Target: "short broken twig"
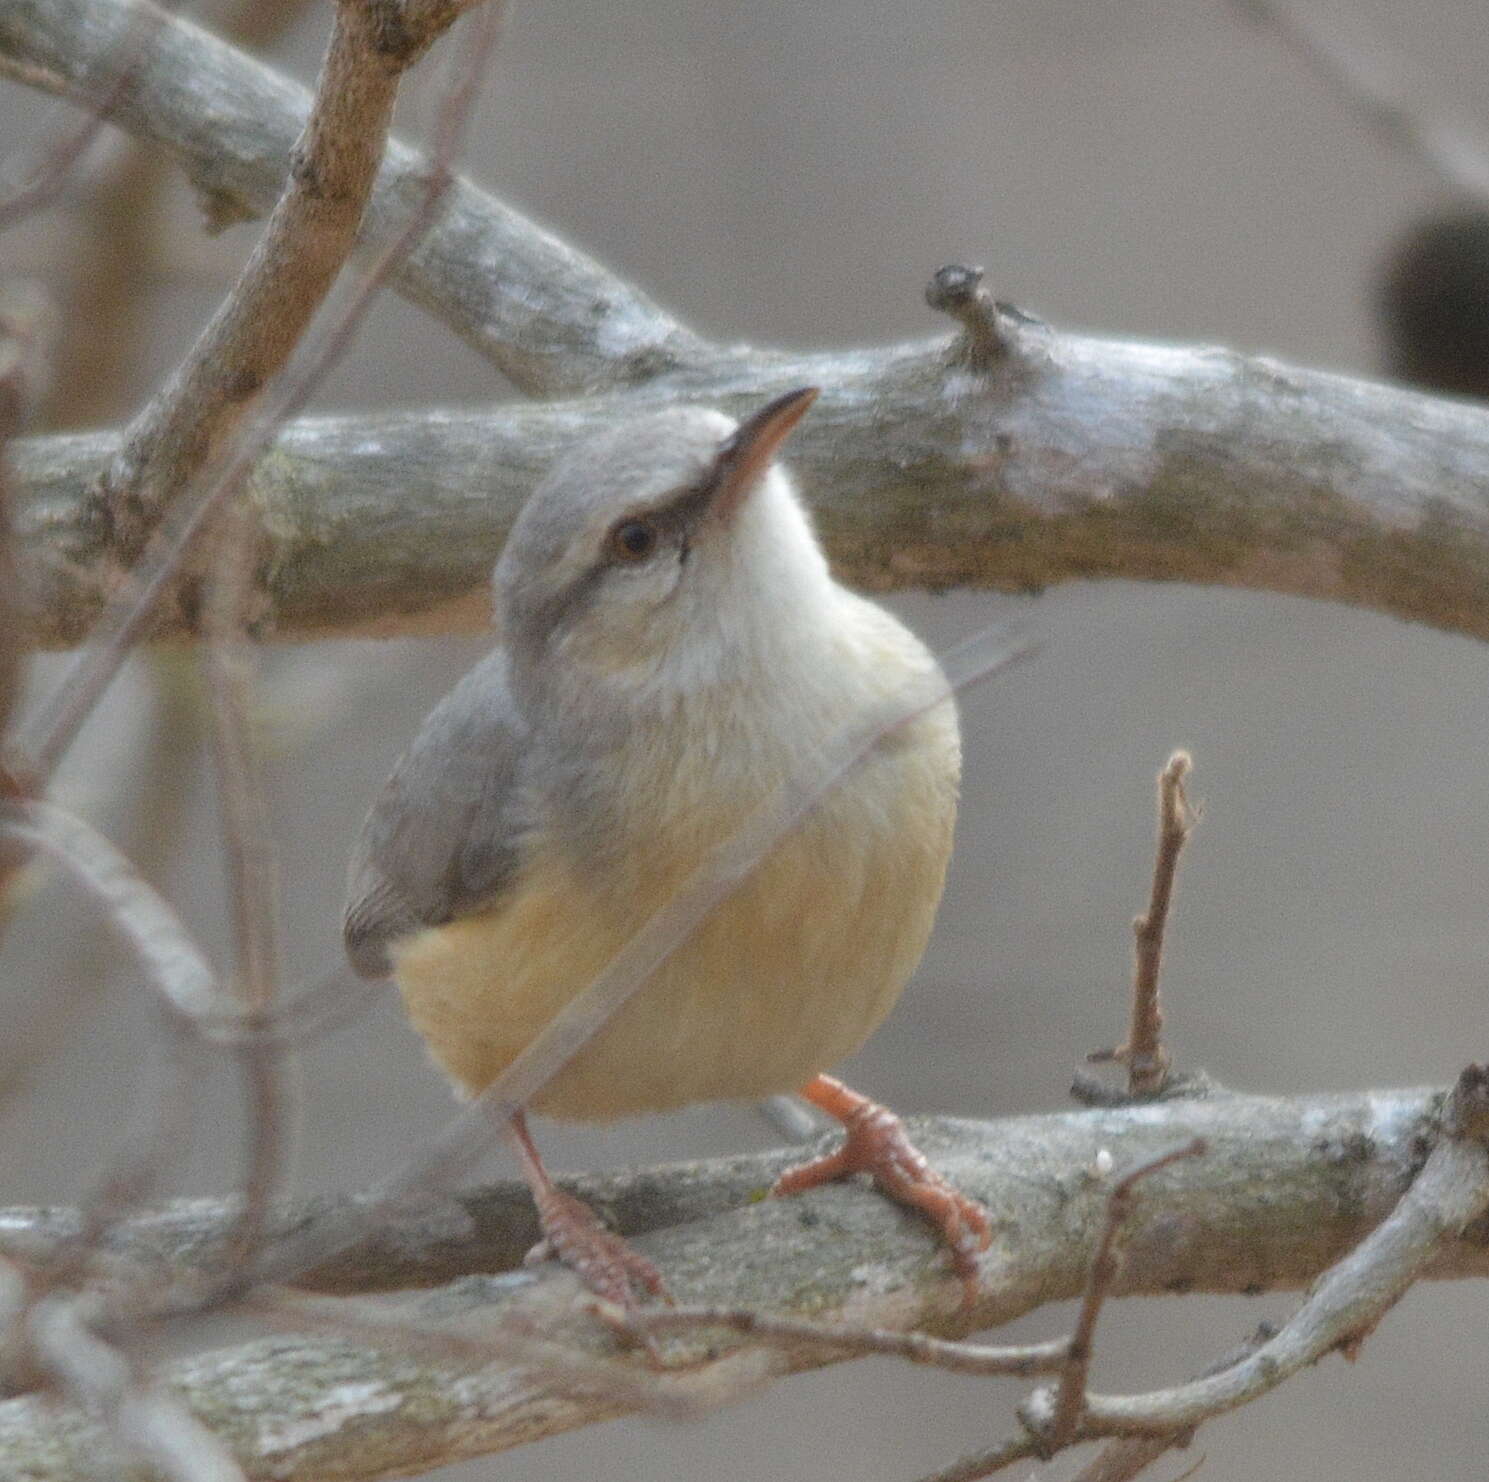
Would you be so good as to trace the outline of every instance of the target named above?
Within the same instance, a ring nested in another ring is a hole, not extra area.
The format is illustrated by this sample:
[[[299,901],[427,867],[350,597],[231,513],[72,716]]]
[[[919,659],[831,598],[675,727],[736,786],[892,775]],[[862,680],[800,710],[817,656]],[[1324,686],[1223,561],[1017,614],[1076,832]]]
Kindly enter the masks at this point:
[[[957,320],[964,329],[963,353],[973,369],[987,369],[1008,353],[1012,347],[1003,305],[998,304],[983,285],[983,268],[951,264],[937,269],[925,291],[925,299],[928,306]]]
[[[1158,777],[1159,820],[1157,850],[1148,910],[1134,920],[1135,960],[1130,1029],[1125,1045],[1092,1053],[1087,1059],[1094,1063],[1116,1061],[1127,1066],[1129,1097],[1153,1097],[1163,1090],[1168,1078],[1170,1056],[1161,1039],[1163,1023],[1159,983],[1165,928],[1171,907],[1179,857],[1198,819],[1186,796],[1185,781],[1193,766],[1189,754],[1176,750]]]

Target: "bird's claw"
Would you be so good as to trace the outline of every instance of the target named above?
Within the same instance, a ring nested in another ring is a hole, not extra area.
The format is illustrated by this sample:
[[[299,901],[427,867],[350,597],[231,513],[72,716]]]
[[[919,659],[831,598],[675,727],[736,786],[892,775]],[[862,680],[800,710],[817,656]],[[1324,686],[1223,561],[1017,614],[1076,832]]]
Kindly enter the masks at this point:
[[[978,1297],[979,1254],[991,1244],[991,1228],[987,1212],[981,1204],[957,1189],[933,1168],[911,1141],[901,1119],[883,1106],[849,1093],[859,1102],[843,1118],[846,1134],[843,1145],[826,1155],[789,1169],[777,1179],[771,1193],[779,1195],[796,1193],[860,1172],[869,1174],[883,1193],[897,1202],[919,1210],[936,1226],[949,1250],[956,1273],[962,1279],[964,1307],[973,1307]]]
[[[628,1323],[627,1316],[649,1299],[670,1304],[672,1299],[656,1266],[622,1238],[604,1227],[595,1212],[580,1200],[556,1188],[545,1191],[538,1208],[543,1238],[528,1251],[523,1264],[534,1265],[553,1258],[568,1267],[600,1301],[594,1309],[619,1332],[641,1341],[655,1360],[661,1359],[654,1339]],[[616,1321],[607,1315],[607,1310],[617,1315]]]

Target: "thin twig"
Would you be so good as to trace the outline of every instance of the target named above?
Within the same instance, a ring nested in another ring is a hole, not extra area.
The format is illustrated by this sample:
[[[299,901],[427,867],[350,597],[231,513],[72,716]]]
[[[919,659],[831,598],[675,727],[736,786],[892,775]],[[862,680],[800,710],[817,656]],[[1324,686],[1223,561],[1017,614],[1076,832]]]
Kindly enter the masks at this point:
[[[777,1095],[763,1099],[755,1104],[754,1110],[777,1134],[789,1142],[802,1143],[812,1140],[822,1132],[823,1124],[806,1104],[798,1098],[790,1095]]]
[[[3,737],[18,694],[23,650],[17,576],[18,564],[13,544],[7,445],[19,432],[36,397],[40,341],[47,310],[39,295],[23,285],[0,292],[0,742]],[[4,891],[5,868],[0,861],[0,892]]]
[[[237,283],[176,371],[131,426],[103,484],[103,509],[124,552],[136,551],[162,511],[191,483],[288,359],[352,250],[382,154],[403,68],[385,49],[376,6],[365,0],[337,0],[332,29],[307,127],[296,148],[287,185]]]
[[[220,1021],[237,1007],[223,995],[208,960],[167,903],[108,841],[79,819],[48,803],[0,803],[0,833],[18,840],[30,848],[42,848],[65,867],[100,902],[110,922],[122,932],[169,1011],[190,1023],[202,1017]]]
[[[20,591],[21,562],[16,553],[11,505],[9,444],[22,428],[45,390],[51,319],[47,300],[32,284],[8,284],[0,294],[0,799],[22,794],[30,783],[12,772],[6,734],[21,691],[24,670],[23,607]],[[0,844],[0,931],[8,918],[10,883],[24,862],[25,850]]]
[[[1092,1356],[1097,1319],[1120,1269],[1118,1239],[1131,1215],[1139,1182],[1180,1160],[1204,1155],[1209,1150],[1205,1138],[1197,1137],[1182,1145],[1140,1164],[1117,1181],[1108,1196],[1103,1226],[1091,1261],[1087,1283],[1055,1393],[1052,1418],[1042,1434],[1052,1451],[1064,1447],[1074,1435],[1083,1415],[1087,1376]]]
[[[1157,848],[1148,911],[1134,920],[1135,960],[1130,1029],[1124,1046],[1091,1053],[1090,1062],[1118,1061],[1127,1067],[1129,1097],[1151,1097],[1161,1092],[1166,1084],[1171,1058],[1161,1039],[1163,1022],[1159,985],[1164,934],[1171,906],[1179,857],[1198,818],[1186,797],[1185,781],[1193,766],[1188,753],[1176,750],[1158,776],[1158,831]]]
[[[202,1424],[177,1398],[154,1386],[125,1353],[99,1336],[92,1324],[92,1302],[58,1293],[43,1297],[29,1309],[27,1328],[33,1352],[81,1407],[103,1417],[113,1437],[172,1482],[244,1482],[243,1474],[226,1445]]]
[[[1066,1360],[1070,1345],[1065,1339],[1015,1346],[996,1346],[946,1340],[920,1333],[822,1323],[776,1316],[751,1309],[702,1306],[677,1306],[642,1309],[614,1315],[618,1322],[641,1331],[656,1332],[722,1327],[747,1336],[819,1344],[849,1357],[874,1354],[904,1358],[909,1362],[971,1375],[1024,1377],[1058,1370]]]
[[[162,647],[149,653],[146,663],[150,686],[150,713],[141,731],[113,749],[121,773],[118,785],[102,789],[116,802],[115,816],[102,831],[119,842],[121,851],[145,878],[159,878],[179,842],[193,794],[181,781],[188,773],[199,742],[199,700],[195,689],[182,678],[193,667],[191,655]],[[90,1012],[102,1003],[110,987],[111,945],[99,931],[71,932],[66,953],[58,960],[53,981],[28,1020],[13,1019],[6,1035],[6,1052],[0,1060],[0,1112],[41,1073],[47,1062],[76,1034]]]
[[[1489,1072],[1475,1065],[1464,1072],[1448,1101],[1439,1138],[1422,1169],[1390,1215],[1354,1249],[1315,1282],[1306,1301],[1272,1339],[1240,1363],[1218,1375],[1163,1390],[1128,1396],[1086,1395],[1079,1433],[1088,1436],[1162,1433],[1188,1427],[1252,1401],[1335,1349],[1353,1351],[1430,1264],[1441,1245],[1489,1210]],[[1020,1414],[1036,1433],[1052,1431],[1056,1397],[1047,1388],[1030,1397]]]
[[[75,212],[69,242],[71,258],[59,350],[58,392],[49,409],[54,426],[92,426],[116,418],[135,384],[141,347],[146,343],[145,324],[151,278],[157,266],[160,196],[174,169],[168,156],[122,134],[108,141],[113,147],[92,175],[87,192]],[[306,0],[242,0],[219,22],[222,33],[238,44],[258,51],[273,42],[305,7]]]
[[[1232,0],[1238,9],[1252,20],[1269,28],[1340,98],[1361,116],[1366,125],[1389,143],[1410,153],[1456,191],[1481,200],[1489,200],[1489,152],[1465,130],[1431,114],[1410,98],[1382,44],[1374,39],[1368,48],[1348,44],[1312,6],[1288,0]]]
[[[525,393],[548,397],[636,385],[670,372],[695,369],[734,357],[703,341],[622,279],[465,180],[452,184],[446,216],[394,275],[399,292],[453,329]],[[161,29],[152,64],[121,108],[118,124],[161,146],[185,167],[202,196],[230,220],[263,212],[279,198],[288,156],[309,107],[305,91],[261,63],[191,26],[168,21]],[[35,8],[13,15],[0,8],[0,52],[75,82],[117,35],[132,0],[90,0],[90,4]],[[401,235],[414,217],[432,162],[396,141],[388,150],[369,211],[369,226],[376,235]]]
[[[690,1385],[687,1372],[670,1375],[633,1364],[623,1356],[587,1352],[505,1324],[467,1332],[421,1317],[405,1303],[385,1306],[363,1299],[312,1295],[265,1285],[237,1302],[237,1312],[293,1334],[319,1333],[359,1341],[396,1353],[407,1353],[459,1364],[503,1364],[513,1371],[546,1378],[567,1390],[613,1401],[627,1409],[681,1417],[705,1408],[696,1401],[708,1394],[709,1386]],[[730,1397],[719,1393],[709,1397],[722,1400]]]
[[[947,1467],[921,1477],[918,1482],[978,1482],[1021,1461],[1041,1458],[1043,1453],[1039,1444],[1033,1436],[1025,1432],[1011,1437],[1003,1442],[967,1455]]]
[[[256,743],[252,703],[258,663],[245,631],[256,566],[257,524],[252,510],[238,505],[220,521],[217,552],[208,583],[203,659],[211,705],[211,748],[216,767],[228,877],[239,992],[247,1023],[255,1026],[265,1019],[277,998],[281,968],[280,919],[273,839],[260,750]],[[282,1047],[264,1039],[238,1045],[237,1057],[245,1088],[250,1146],[241,1217],[230,1242],[229,1264],[241,1267],[256,1249],[282,1163],[287,1137]]]

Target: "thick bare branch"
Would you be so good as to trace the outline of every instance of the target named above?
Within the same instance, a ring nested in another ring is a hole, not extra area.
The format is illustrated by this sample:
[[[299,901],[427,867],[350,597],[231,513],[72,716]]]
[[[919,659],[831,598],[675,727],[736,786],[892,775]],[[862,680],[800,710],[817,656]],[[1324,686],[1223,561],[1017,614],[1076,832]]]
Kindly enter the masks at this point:
[[[965,369],[961,338],[906,347],[790,358],[758,354],[723,378],[668,382],[625,395],[487,412],[419,412],[309,421],[289,427],[251,485],[269,540],[264,579],[280,633],[451,631],[485,624],[487,576],[514,513],[557,450],[589,430],[663,400],[692,400],[742,412],[796,385],[826,388],[793,442],[793,457],[840,575],[867,588],[978,585],[1028,591],[1069,579],[1108,576],[1192,581],[1289,592],[1369,606],[1482,637],[1489,627],[1489,410],[1217,350],[1093,340],[1020,325],[1020,350],[983,375]],[[84,518],[86,488],[116,446],[101,434],[31,440],[15,445],[17,527],[36,584],[33,597],[42,642],[75,643],[87,629],[110,577],[106,549]],[[159,620],[162,632],[191,626],[196,606],[189,585]]]
[[[867,1190],[843,1184],[806,1195],[819,1218],[804,1226],[800,1201],[760,1201],[757,1195],[800,1150],[570,1182],[657,1261],[680,1300],[834,1322],[960,1334],[1080,1293],[1105,1217],[1109,1181],[1091,1174],[1102,1148],[1138,1162],[1195,1135],[1206,1137],[1210,1155],[1181,1165],[1145,1191],[1146,1217],[1130,1237],[1113,1295],[1198,1290],[1234,1292],[1302,1287],[1347,1253],[1396,1206],[1439,1127],[1441,1093],[1402,1092],[1288,1100],[1234,1096],[1016,1119],[998,1124],[924,1122],[915,1134],[947,1174],[997,1212],[998,1232],[983,1267],[984,1299],[974,1314],[960,1312],[961,1287],[923,1225]],[[529,1376],[352,1343],[282,1337],[190,1361],[170,1373],[192,1410],[229,1442],[253,1475],[370,1477],[499,1449],[616,1413],[613,1401],[603,1405]],[[366,1290],[424,1280],[452,1282],[430,1298],[393,1298],[393,1308],[420,1323],[479,1337],[511,1324],[592,1353],[614,1354],[615,1337],[592,1317],[574,1278],[554,1268],[501,1277],[463,1274],[515,1268],[535,1232],[518,1187],[446,1197],[416,1207],[314,1276],[322,1290]],[[229,1226],[232,1209],[196,1201],[153,1219],[124,1222],[104,1249],[129,1265],[187,1270]],[[0,1454],[35,1467],[36,1479],[60,1477],[97,1438],[79,1419],[18,1401],[0,1407]],[[714,1333],[705,1347],[721,1356],[707,1370],[720,1385],[832,1361],[819,1344]],[[1489,1234],[1480,1222],[1457,1234],[1450,1220],[1435,1229],[1440,1242],[1426,1275],[1489,1275]],[[0,1249],[22,1260],[41,1260],[69,1231],[55,1212],[0,1213]],[[705,1345],[670,1339],[667,1354],[677,1364],[702,1358]],[[308,1214],[285,1214],[286,1229]]]
[[[392,111],[410,47],[422,52],[426,38],[390,43],[383,20],[389,8],[354,0],[339,0],[314,103],[292,154],[286,186],[238,282],[184,360],[129,429],[105,479],[108,514],[128,547],[136,545],[160,513],[193,479],[286,362],[351,251],[382,155]]]
[[[677,366],[705,364],[719,356],[630,286],[463,180],[453,187],[440,222],[400,270],[394,283],[405,296],[430,311],[487,357],[520,388],[533,394],[556,395],[636,382]],[[304,90],[185,21],[170,19],[161,25],[152,53],[112,117],[119,125],[167,150],[181,162],[219,226],[260,214],[278,199],[295,140],[307,119],[309,100]],[[116,48],[132,13],[147,7],[124,0],[15,0],[0,10],[0,52],[13,61],[79,82]],[[376,239],[398,234],[419,202],[428,165],[412,149],[390,145],[367,215],[365,232]]]

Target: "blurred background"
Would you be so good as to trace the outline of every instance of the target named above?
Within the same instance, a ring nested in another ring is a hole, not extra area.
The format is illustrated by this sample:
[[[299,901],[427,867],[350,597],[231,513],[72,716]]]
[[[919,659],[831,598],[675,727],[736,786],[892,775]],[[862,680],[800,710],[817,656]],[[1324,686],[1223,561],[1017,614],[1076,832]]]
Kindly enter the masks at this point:
[[[1378,138],[1277,39],[1216,0],[764,1],[731,8],[668,0],[514,4],[465,163],[470,174],[638,283],[703,332],[731,341],[819,347],[942,333],[920,292],[942,262],[984,263],[994,293],[1064,328],[1227,345],[1363,375],[1388,366],[1375,300],[1394,242],[1449,198],[1429,168]],[[894,605],[937,647],[1014,613],[1046,637],[1042,655],[966,701],[967,773],[958,853],[935,940],[899,1010],[845,1074],[901,1110],[996,1115],[1064,1107],[1071,1070],[1125,1026],[1132,916],[1145,901],[1152,854],[1154,773],[1177,744],[1192,749],[1204,817],[1183,870],[1164,974],[1173,1050],[1235,1088],[1282,1093],[1445,1081],[1486,1047],[1489,650],[1381,616],[1271,596],[1111,583],[1027,597],[907,595]],[[619,1479],[659,1472],[736,1482],[775,1477],[901,1482],[1005,1433],[1022,1388],[866,1362],[803,1377],[695,1425],[620,1422],[440,1474],[444,1477]],[[136,1111],[154,1028],[144,993],[78,897],[45,878],[9,933],[0,974],[0,1203],[71,1201],[91,1188]],[[1482,1482],[1489,1439],[1483,1347],[1489,1292],[1463,1285],[1413,1290],[1351,1366],[1333,1358],[1153,1470],[1173,1478],[1203,1452],[1212,1482],[1305,1476],[1324,1482]],[[264,702],[292,983],[337,961],[344,860],[367,802],[421,716],[483,646],[470,640],[292,645],[268,653]],[[0,273],[41,277],[82,333],[58,385],[51,426],[124,419],[181,355],[226,288],[258,228],[204,237],[187,191],[167,171],[158,209],[126,208],[95,239],[85,186],[0,241]],[[138,661],[87,732],[61,783],[63,797],[136,853],[207,943],[221,953],[228,939],[213,792],[188,668],[170,657]],[[452,1103],[388,991],[350,1028],[305,1056],[296,1185],[303,1192],[365,1183],[441,1122]],[[1480,0],[1336,0],[1330,15],[1356,43],[1380,42],[1426,110],[1488,125],[1489,26]],[[317,400],[318,410],[486,402],[509,394],[487,365],[391,294]],[[1123,1302],[1103,1319],[1094,1379],[1105,1390],[1178,1380],[1293,1303],[1289,1297]],[[726,1153],[776,1139],[752,1110],[722,1106],[605,1129],[538,1128],[553,1166],[582,1168]],[[240,1176],[242,1108],[227,1076],[204,1090],[178,1191],[221,1192]],[[87,303],[101,260],[143,232],[152,257],[127,314]],[[330,7],[310,2],[262,49],[301,80],[313,77]],[[50,106],[8,83],[0,92],[0,135],[18,141],[42,126]],[[401,121],[413,133],[432,111],[439,66],[424,64]],[[1046,1310],[1018,1330],[1060,1332],[1069,1313]],[[117,178],[110,142],[90,156],[93,178]],[[1023,1475],[1070,1477],[1070,1455]],[[33,670],[37,694],[60,670],[46,659]]]

